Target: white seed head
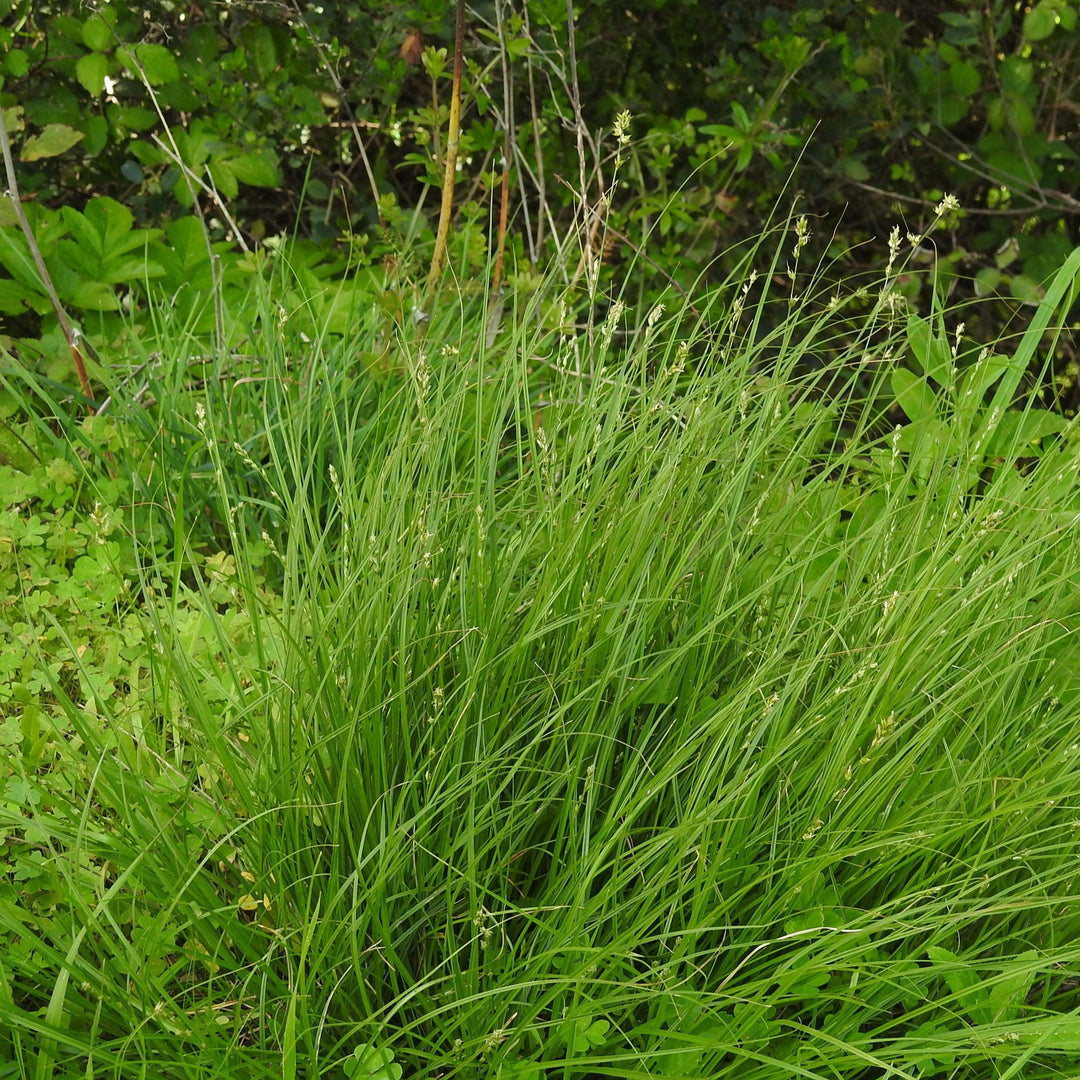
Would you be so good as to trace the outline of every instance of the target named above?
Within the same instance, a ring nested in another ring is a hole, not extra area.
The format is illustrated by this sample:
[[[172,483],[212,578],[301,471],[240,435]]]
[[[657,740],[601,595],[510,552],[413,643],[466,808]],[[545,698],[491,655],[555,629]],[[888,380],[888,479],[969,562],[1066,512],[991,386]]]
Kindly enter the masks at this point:
[[[960,205],[956,197],[951,194],[946,194],[941,201],[935,208],[935,216],[940,217],[951,211],[959,210]]]

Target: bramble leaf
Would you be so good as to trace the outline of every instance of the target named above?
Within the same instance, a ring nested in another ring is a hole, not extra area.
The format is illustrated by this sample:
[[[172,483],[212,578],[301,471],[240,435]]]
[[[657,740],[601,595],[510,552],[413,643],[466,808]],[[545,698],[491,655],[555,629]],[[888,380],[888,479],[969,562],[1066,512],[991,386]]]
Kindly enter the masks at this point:
[[[26,140],[20,156],[22,161],[29,162],[57,156],[65,152],[84,138],[84,133],[65,124],[56,123],[47,125],[39,135],[32,136]]]

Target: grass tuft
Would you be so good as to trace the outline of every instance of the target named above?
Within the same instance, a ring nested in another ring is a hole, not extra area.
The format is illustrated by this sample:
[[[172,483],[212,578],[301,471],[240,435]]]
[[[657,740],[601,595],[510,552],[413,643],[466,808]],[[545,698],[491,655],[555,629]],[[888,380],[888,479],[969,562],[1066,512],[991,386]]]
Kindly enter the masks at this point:
[[[989,458],[970,482],[971,443],[901,444],[889,385],[904,330],[881,305],[853,338],[795,297],[777,330],[763,285],[746,280],[693,308],[623,324],[614,305],[589,337],[551,319],[554,302],[515,312],[492,342],[482,307],[437,312],[422,338],[399,333],[375,370],[362,347],[318,340],[299,358],[268,330],[252,339],[247,379],[219,369],[184,385],[168,359],[148,376],[154,405],[118,384],[111,405],[124,440],[95,466],[141,477],[158,531],[133,535],[151,681],[139,717],[50,680],[53,738],[44,764],[16,775],[38,797],[0,803],[4,830],[56,868],[58,895],[30,911],[9,886],[0,898],[0,1058],[33,1077],[621,1077],[1046,1077],[1066,1075],[1080,1053],[1078,670],[1077,444],[1066,432],[1022,464]]]

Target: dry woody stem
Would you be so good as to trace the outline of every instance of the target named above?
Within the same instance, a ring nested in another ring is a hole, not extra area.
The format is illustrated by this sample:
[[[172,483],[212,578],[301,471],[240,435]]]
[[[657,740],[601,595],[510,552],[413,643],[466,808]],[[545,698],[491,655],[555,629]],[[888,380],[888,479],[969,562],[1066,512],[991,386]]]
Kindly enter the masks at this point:
[[[441,209],[433,256],[427,283],[428,289],[433,289],[439,280],[443,266],[452,210],[460,127],[461,81],[462,77],[465,9],[464,0],[457,0],[455,24],[455,48],[452,85]]]

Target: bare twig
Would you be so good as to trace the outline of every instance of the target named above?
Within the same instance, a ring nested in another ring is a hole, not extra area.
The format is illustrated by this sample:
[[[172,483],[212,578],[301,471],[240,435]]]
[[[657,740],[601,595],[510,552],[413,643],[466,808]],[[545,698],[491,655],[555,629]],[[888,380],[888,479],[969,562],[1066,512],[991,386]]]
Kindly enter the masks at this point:
[[[192,185],[203,191],[221,213],[236,242],[245,253],[249,253],[250,249],[236,223],[220,195],[214,186],[203,181],[183,160],[166,124],[166,130],[169,134],[169,146],[155,133],[151,133],[151,138],[172,161]],[[193,191],[194,202],[198,211],[197,194]]]
[[[442,271],[453,206],[454,185],[460,129],[461,85],[463,62],[465,12],[465,0],[457,0],[455,24],[455,50],[442,197],[442,201],[434,252],[426,286],[430,292],[438,282]]]
[[[496,246],[496,252],[489,303],[492,307],[496,304],[502,277],[509,202],[509,188],[512,132],[514,124],[513,103],[513,91],[507,44],[504,39],[504,26],[502,18],[502,0],[496,0],[495,11],[498,29],[503,79],[504,108],[503,125],[504,133],[500,190],[500,205]]]
[[[250,250],[239,228],[217,190],[208,166],[206,170],[210,183],[205,183],[184,161],[170,126],[161,107],[156,94],[136,54],[132,51],[125,62],[135,70],[147,93],[167,138],[167,143],[154,132],[152,138],[187,180],[191,189],[193,206],[199,219],[206,248],[211,272],[211,292],[214,305],[215,333],[218,349],[224,349],[224,327],[223,304],[221,292],[220,257],[214,252],[209,228],[196,189],[201,189],[217,207],[238,245],[247,254]],[[113,35],[118,45],[120,41],[114,29]]]
[[[233,219],[219,194],[215,188],[204,183],[184,161],[169,124],[159,103],[157,95],[145,72],[144,68],[134,50],[130,50],[124,64],[130,66],[138,76],[146,91],[167,138],[169,145],[156,134],[152,134],[152,138],[173,162],[188,181],[202,189],[218,208],[225,220],[239,246],[247,254],[250,250],[239,228]],[[193,188],[192,192],[200,219],[203,217]],[[210,243],[204,220],[203,226],[208,248]],[[113,36],[118,46],[121,42],[114,29]]]
[[[360,130],[360,123],[349,105],[345,89],[334,67],[330,62],[320,42],[304,18],[302,7],[297,0],[293,0],[293,6],[298,22],[305,28],[313,45],[333,83],[349,126],[353,133],[368,182],[370,186],[375,207],[381,224],[383,220],[380,208],[380,195],[374,174]],[[377,128],[381,125],[364,121],[364,126]]]
[[[665,278],[671,286],[678,292],[685,302],[686,308],[699,320],[703,319],[702,314],[694,304],[687,293],[679,284],[672,275],[623,233],[608,224],[606,228],[611,235],[621,242],[626,244],[634,253],[636,257],[646,262]]]
[[[589,177],[588,154],[598,163],[600,155],[599,147],[585,124],[581,108],[579,87],[576,72],[576,29],[571,21],[568,30],[569,51],[564,52],[556,40],[546,53],[530,35],[536,54],[545,63],[542,72],[548,84],[548,99],[563,126],[576,136],[580,177],[576,189],[561,177],[556,178],[574,193],[581,212],[580,219],[576,214],[570,232],[560,244],[546,199],[541,195],[541,214],[547,215],[560,257],[558,261],[564,280],[569,280],[569,272],[564,259],[564,248],[572,238],[586,239],[599,235],[597,219],[603,215],[604,185],[597,165]],[[595,289],[598,267],[593,259],[589,266],[590,292]],[[593,181],[597,182],[598,202],[590,207],[587,191]],[[572,115],[565,115],[560,106],[561,95],[572,104]],[[533,99],[534,137],[541,128]],[[585,261],[581,261],[572,278],[576,281],[585,268]],[[542,158],[542,146],[538,143],[537,149],[538,169]],[[530,91],[532,87],[532,68],[530,64]],[[524,30],[529,33],[527,17]]]
[[[0,109],[0,142],[7,179],[6,195],[11,201],[28,245],[35,264],[71,353],[82,393],[88,401],[93,401],[93,392],[79,345],[80,335],[72,326],[60,301],[31,227],[23,209],[8,135],[2,109]]]
[[[1027,201],[1021,206],[992,208],[964,205],[964,215],[984,217],[1028,217],[1039,210],[1060,213],[1076,213],[1080,208],[1080,201],[1065,192],[1024,182],[1022,178],[995,170],[977,159],[963,160],[925,138],[921,141],[929,149],[952,164],[994,186],[1004,186]],[[846,177],[808,154],[809,159],[825,171],[842,182],[887,198],[896,202],[932,209],[936,200],[905,194]],[[970,153],[970,147],[954,137],[951,132],[945,131],[945,135],[957,144],[957,149]]]
[[[530,51],[527,60],[531,127],[536,164],[536,174],[534,180],[540,209],[537,218],[535,241],[529,230],[530,250],[530,257],[533,262],[537,262],[543,246],[544,236],[545,215],[547,211],[546,194],[546,182],[541,134],[541,127],[538,107],[532,56]],[[528,4],[522,8],[524,30],[535,47],[528,18]],[[529,223],[526,217],[527,232]]]
[[[582,225],[586,237],[583,256],[586,261],[586,267],[590,297],[595,293],[598,270],[598,266],[590,257],[590,249],[593,237],[590,228],[590,209],[587,191],[587,169],[584,140],[586,128],[582,112],[577,72],[576,49],[576,30],[574,21],[573,0],[567,0],[567,30],[569,42],[569,85],[570,99],[574,114],[574,128],[576,137],[580,179],[579,197],[582,219]]]

